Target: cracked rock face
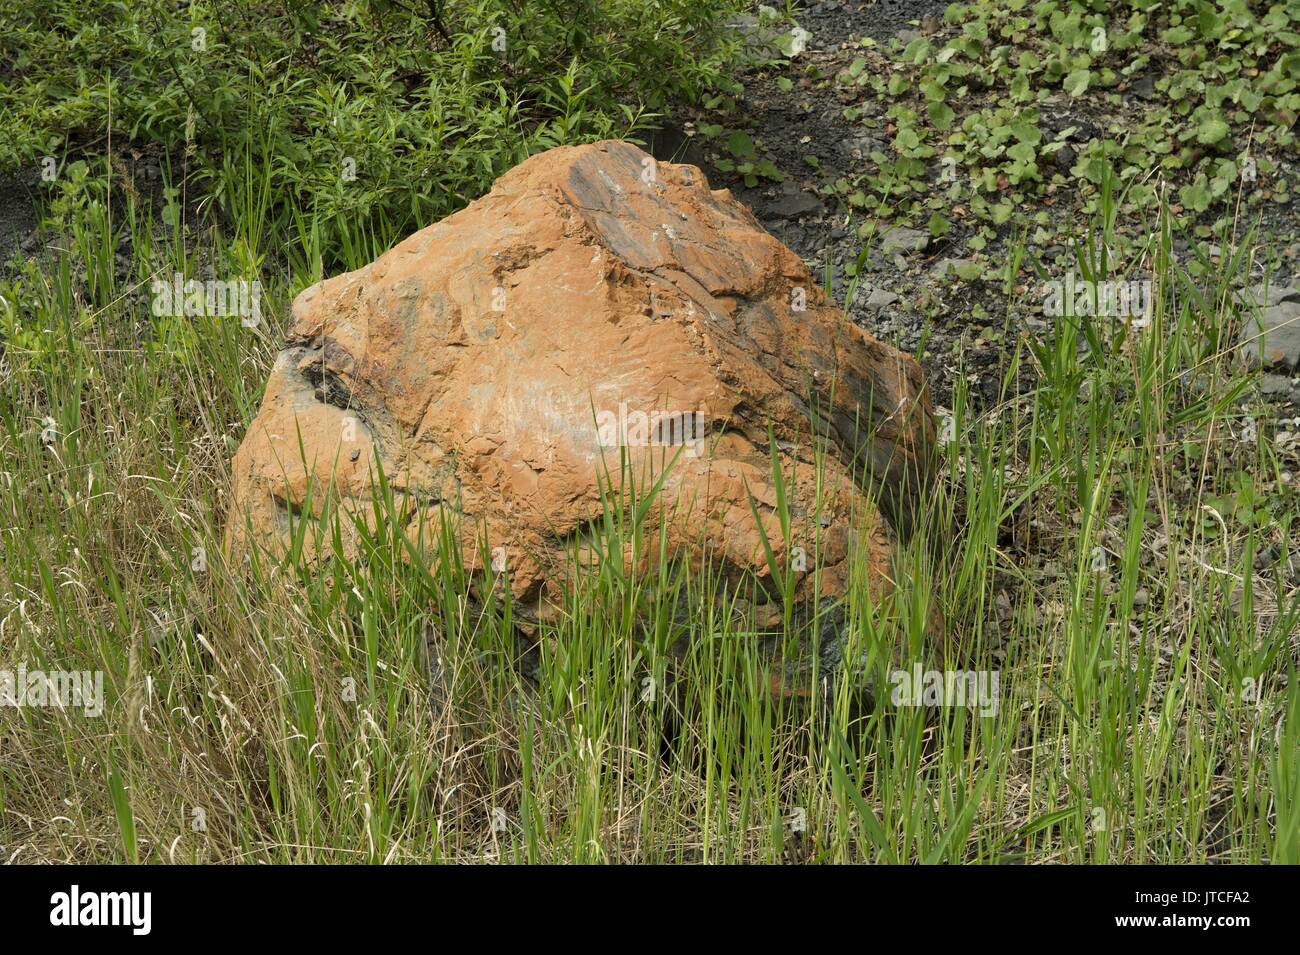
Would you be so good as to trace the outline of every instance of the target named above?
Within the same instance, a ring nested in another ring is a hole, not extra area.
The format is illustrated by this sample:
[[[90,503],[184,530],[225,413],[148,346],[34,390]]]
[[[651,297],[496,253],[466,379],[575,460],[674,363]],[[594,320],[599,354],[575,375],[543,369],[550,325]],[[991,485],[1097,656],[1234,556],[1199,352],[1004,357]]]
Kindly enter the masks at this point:
[[[520,612],[541,615],[555,607],[572,567],[596,560],[592,540],[609,500],[639,497],[667,472],[647,519],[649,546],[629,561],[653,562],[661,539],[672,554],[720,567],[736,579],[770,576],[755,509],[779,562],[794,572],[802,599],[838,596],[854,576],[882,596],[889,588],[891,548],[926,480],[935,427],[917,363],[847,322],[794,253],[770,236],[727,190],[712,190],[697,167],[659,163],[631,144],[607,142],[539,153],[500,178],[488,196],[405,240],[366,268],[323,281],[296,298],[288,340],[269,379],[262,405],[233,461],[233,501],[226,546],[235,557],[255,542],[274,551],[285,546],[292,516],[321,515],[326,491],[360,514],[367,508],[375,468],[381,465],[413,537],[422,524],[428,540],[450,514],[468,566],[480,575],[505,574]],[[781,529],[771,453],[781,462],[791,513],[789,545]]]

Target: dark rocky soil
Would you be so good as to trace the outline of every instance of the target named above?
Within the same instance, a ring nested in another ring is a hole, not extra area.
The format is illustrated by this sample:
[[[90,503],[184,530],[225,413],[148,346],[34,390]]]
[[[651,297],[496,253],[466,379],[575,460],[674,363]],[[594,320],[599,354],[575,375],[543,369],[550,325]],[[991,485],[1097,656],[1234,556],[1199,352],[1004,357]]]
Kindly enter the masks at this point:
[[[8,174],[0,172],[0,263],[5,262],[31,240],[37,225],[37,193],[34,173],[27,175]]]

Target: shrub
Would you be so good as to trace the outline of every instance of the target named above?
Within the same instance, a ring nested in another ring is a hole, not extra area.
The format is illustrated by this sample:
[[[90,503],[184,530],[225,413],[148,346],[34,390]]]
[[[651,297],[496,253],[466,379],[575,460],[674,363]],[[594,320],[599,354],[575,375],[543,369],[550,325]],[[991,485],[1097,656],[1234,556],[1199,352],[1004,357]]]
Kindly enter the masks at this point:
[[[556,145],[635,135],[676,99],[693,101],[721,76],[735,46],[715,29],[736,0],[355,0],[351,2],[270,3],[253,0],[179,5],[163,0],[87,0],[41,7],[18,0],[0,0],[0,21],[5,24],[0,70],[0,168],[31,167],[51,155],[61,164],[73,153],[105,148],[111,126],[113,145],[162,153],[172,179],[193,179],[208,207],[245,229],[279,227],[300,237],[309,254],[350,264],[402,234],[444,216],[487,189],[495,177],[531,153]]]

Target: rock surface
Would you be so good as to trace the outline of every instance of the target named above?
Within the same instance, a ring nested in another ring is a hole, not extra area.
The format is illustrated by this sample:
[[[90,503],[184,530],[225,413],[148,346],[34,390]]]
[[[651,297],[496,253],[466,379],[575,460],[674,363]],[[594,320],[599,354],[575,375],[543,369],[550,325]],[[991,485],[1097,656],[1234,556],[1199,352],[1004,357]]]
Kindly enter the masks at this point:
[[[895,226],[889,228],[879,236],[879,247],[882,254],[889,255],[895,253],[909,253],[926,251],[930,243],[930,235],[925,231]]]
[[[292,515],[321,516],[327,488],[362,515],[380,465],[411,528],[437,528],[444,508],[453,515],[467,565],[483,576],[504,570],[520,612],[541,615],[555,605],[572,562],[595,560],[592,537],[602,521],[602,481],[612,498],[667,474],[647,522],[672,553],[766,580],[768,564],[753,507],[781,565],[794,570],[801,599],[837,596],[859,569],[878,596],[889,590],[891,546],[928,474],[935,429],[916,362],[849,323],[801,262],[725,190],[712,191],[698,168],[657,162],[629,143],[607,142],[537,154],[500,178],[487,196],[405,240],[364,269],[325,280],[296,298],[286,347],[274,365],[260,410],[235,457],[227,547],[236,558],[254,542],[274,550],[286,545]],[[789,548],[781,532],[771,454],[781,462],[792,515]],[[813,436],[825,449],[819,469]]]
[[[1243,320],[1239,340],[1240,355],[1249,365],[1300,371],[1300,284],[1257,286],[1243,297]]]

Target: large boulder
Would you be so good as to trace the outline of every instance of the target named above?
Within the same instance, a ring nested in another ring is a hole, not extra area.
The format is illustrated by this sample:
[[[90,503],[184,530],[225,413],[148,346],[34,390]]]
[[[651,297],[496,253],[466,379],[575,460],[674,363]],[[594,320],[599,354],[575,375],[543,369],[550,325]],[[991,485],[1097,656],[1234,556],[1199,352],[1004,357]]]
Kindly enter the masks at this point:
[[[537,154],[500,178],[487,196],[403,241],[366,268],[323,281],[295,299],[288,341],[271,374],[262,405],[233,461],[233,504],[227,528],[227,547],[236,557],[254,542],[274,550],[285,545],[293,515],[320,515],[327,490],[344,503],[366,503],[379,465],[414,528],[438,529],[452,513],[467,564],[486,576],[503,569],[519,611],[540,616],[556,605],[572,566],[590,558],[605,506],[635,486],[642,496],[667,472],[647,517],[646,552],[627,557],[646,562],[662,537],[670,552],[744,576],[769,579],[769,560],[755,512],[779,565],[793,572],[802,599],[841,595],[859,560],[877,597],[889,590],[891,550],[927,477],[935,432],[918,364],[854,326],[824,294],[799,258],[768,233],[727,190],[712,190],[697,167],[659,163],[631,144],[604,142]],[[783,470],[790,517],[789,544],[781,526],[773,455]]]

